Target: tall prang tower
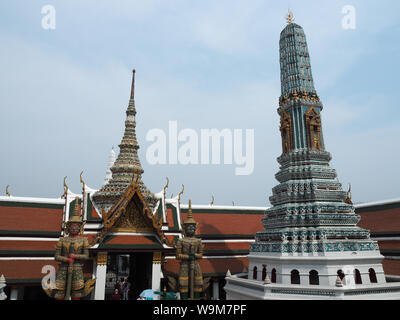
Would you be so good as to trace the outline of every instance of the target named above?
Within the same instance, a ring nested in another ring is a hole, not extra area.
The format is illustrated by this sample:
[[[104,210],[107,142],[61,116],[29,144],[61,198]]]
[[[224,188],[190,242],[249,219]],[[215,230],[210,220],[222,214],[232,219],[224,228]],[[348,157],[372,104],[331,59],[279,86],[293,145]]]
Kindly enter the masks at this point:
[[[282,141],[282,155],[277,159],[281,169],[275,176],[279,183],[272,191],[272,195],[269,199],[272,206],[266,210],[262,223],[265,229],[256,233],[254,242],[250,247],[248,273],[237,276],[227,276],[226,290],[228,299],[312,299],[337,298],[341,299],[363,297],[400,298],[400,285],[387,284],[381,262],[383,257],[380,253],[377,242],[371,239],[369,231],[356,226],[360,219],[337,178],[336,171],[329,166],[331,155],[325,148],[322,129],[321,114],[323,106],[315,90],[311,69],[310,59],[305,34],[301,26],[294,23],[290,11],[287,16],[288,23],[280,35],[280,54],[281,94],[279,101],[280,130]]]

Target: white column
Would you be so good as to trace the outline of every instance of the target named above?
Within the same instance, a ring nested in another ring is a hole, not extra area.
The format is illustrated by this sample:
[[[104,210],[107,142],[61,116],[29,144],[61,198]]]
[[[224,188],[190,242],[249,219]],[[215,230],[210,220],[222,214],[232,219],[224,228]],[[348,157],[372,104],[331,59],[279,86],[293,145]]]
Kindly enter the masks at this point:
[[[219,300],[219,283],[218,279],[213,279],[212,285],[213,295],[213,300]]]
[[[11,286],[10,299],[11,300],[18,300],[18,294],[19,292],[18,287],[13,286],[12,288]]]
[[[97,256],[96,273],[96,277],[95,292],[94,299],[97,300],[104,300],[105,298],[106,273],[107,269],[107,252],[99,252]]]
[[[153,253],[152,272],[152,289],[155,291],[161,291],[160,285],[161,279],[161,252],[155,252]],[[159,301],[159,297],[157,294],[154,299]]]

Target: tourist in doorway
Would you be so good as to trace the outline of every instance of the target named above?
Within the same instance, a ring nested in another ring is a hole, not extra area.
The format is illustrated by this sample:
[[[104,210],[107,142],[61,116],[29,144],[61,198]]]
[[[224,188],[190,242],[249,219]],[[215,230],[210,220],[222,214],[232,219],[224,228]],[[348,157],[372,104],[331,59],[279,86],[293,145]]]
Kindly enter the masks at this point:
[[[117,289],[120,293],[121,291],[121,281],[117,279],[117,281],[114,287],[114,289]]]
[[[129,296],[130,288],[131,284],[129,282],[127,278],[126,277],[122,285],[122,300],[129,300]]]
[[[121,296],[120,295],[118,289],[115,289],[114,294],[112,296],[112,300],[121,300]]]

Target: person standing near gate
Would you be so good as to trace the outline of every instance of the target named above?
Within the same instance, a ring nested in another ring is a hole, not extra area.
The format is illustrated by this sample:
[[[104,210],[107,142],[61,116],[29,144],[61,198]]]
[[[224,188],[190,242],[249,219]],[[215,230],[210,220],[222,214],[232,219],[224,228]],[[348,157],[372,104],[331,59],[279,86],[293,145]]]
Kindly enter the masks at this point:
[[[126,277],[122,285],[122,300],[129,300],[130,283],[129,283],[127,278]]]

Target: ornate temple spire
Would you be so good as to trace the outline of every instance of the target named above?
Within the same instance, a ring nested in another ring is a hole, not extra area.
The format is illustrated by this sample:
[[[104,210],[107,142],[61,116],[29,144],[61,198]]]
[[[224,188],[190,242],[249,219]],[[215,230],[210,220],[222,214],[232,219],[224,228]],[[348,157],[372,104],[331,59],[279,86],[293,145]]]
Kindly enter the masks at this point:
[[[346,193],[342,189],[341,183],[337,179],[336,171],[328,165],[332,157],[325,149],[322,133],[321,115],[322,105],[315,92],[312,80],[310,62],[304,32],[300,26],[291,21],[281,33],[280,45],[282,93],[278,111],[281,118],[282,154],[278,159],[280,170],[275,176],[280,183],[272,189],[272,195],[269,199],[272,206],[266,212],[263,224],[266,230],[256,233],[256,242],[253,246],[253,252],[259,244],[278,244],[284,250],[292,250],[292,242],[301,241],[305,242],[318,240],[323,241],[328,237],[336,237],[336,241],[350,239],[355,242],[362,239],[370,246],[371,250],[375,250],[375,244],[370,240],[368,231],[355,227],[360,217],[354,214],[354,208],[350,201],[346,201]],[[321,243],[319,250],[324,251],[329,250]],[[332,226],[346,226],[333,231]]]
[[[306,299],[326,295],[326,299],[354,299],[345,296],[350,288],[356,294],[365,294],[364,285],[354,284],[354,278],[360,275],[360,270],[368,270],[372,267],[379,271],[381,278],[378,285],[380,290],[386,282],[381,262],[383,257],[380,253],[377,241],[370,238],[370,232],[357,226],[360,218],[351,202],[350,187],[347,196],[337,178],[336,171],[328,165],[332,157],[323,144],[320,113],[323,107],[314,91],[311,74],[304,73],[304,68],[309,67],[309,58],[303,30],[289,19],[289,23],[281,33],[280,46],[282,81],[282,95],[277,113],[281,116],[282,154],[278,159],[281,168],[275,176],[279,184],[272,188],[271,205],[265,212],[262,222],[264,229],[255,234],[255,241],[250,246],[248,258],[249,271],[247,277],[226,277],[227,283],[224,287],[228,299]],[[327,288],[328,286],[341,293],[334,297]],[[269,290],[259,290],[263,279]],[[271,271],[271,282],[267,277],[267,267]],[[309,80],[309,84],[303,85],[301,79]],[[259,270],[266,270],[261,275]],[[374,282],[367,284],[372,287]]]
[[[292,151],[309,150],[321,151],[325,150],[322,130],[320,113],[323,108],[315,89],[311,69],[310,58],[305,34],[302,27],[297,24],[293,23],[293,16],[290,11],[287,16],[288,24],[282,31],[280,35],[280,59],[281,81],[281,95],[279,99],[279,107],[278,112],[281,118],[282,152],[285,154]]]
[[[110,169],[112,173],[112,178],[92,197],[97,205],[107,211],[119,199],[129,186],[132,180],[139,178],[138,183],[143,196],[147,202],[149,208],[153,209],[156,201],[154,194],[146,188],[140,177],[144,171],[139,160],[138,153],[139,145],[136,136],[136,120],[135,118],[136,112],[134,96],[135,72],[133,68],[132,75],[132,80],[130,98],[126,112],[125,130],[120,145],[119,143],[120,153]]]
[[[290,10],[287,15],[288,24],[282,31],[280,37],[280,58],[281,80],[281,93],[283,97],[289,94],[302,92],[316,94],[311,69],[309,53],[305,34],[302,27],[297,24],[293,23],[294,18]]]

